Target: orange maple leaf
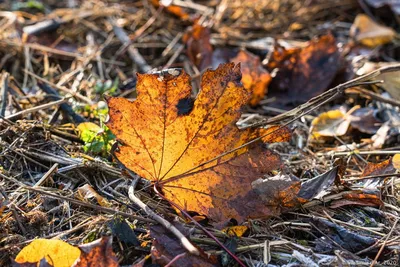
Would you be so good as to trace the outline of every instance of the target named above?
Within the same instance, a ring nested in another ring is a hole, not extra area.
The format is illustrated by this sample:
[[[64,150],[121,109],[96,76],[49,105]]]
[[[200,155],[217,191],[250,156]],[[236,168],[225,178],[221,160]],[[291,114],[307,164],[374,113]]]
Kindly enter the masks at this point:
[[[201,89],[195,100],[191,99],[190,77],[184,72],[176,70],[169,70],[154,74],[138,74],[137,90],[138,94],[137,100],[132,102],[123,98],[108,98],[110,120],[107,124],[122,145],[114,152],[117,159],[129,169],[154,183],[157,188],[161,189],[167,199],[179,205],[188,211],[194,211],[207,216],[214,221],[221,223],[233,218],[240,222],[246,219],[278,214],[281,206],[280,201],[273,201],[274,195],[265,195],[262,190],[257,190],[254,181],[281,165],[280,157],[275,153],[265,148],[259,139],[264,135],[263,142],[287,141],[290,137],[289,130],[275,126],[267,129],[258,129],[248,128],[241,131],[236,124],[241,114],[239,109],[247,103],[251,95],[250,89],[242,87],[241,80],[240,66],[231,63],[219,66],[215,71],[209,70],[202,76]],[[291,187],[296,181],[287,183],[287,188]]]
[[[268,86],[272,79],[272,78],[268,71],[263,68],[260,61],[259,57],[249,52],[245,51],[240,51],[236,57],[231,61],[241,63],[242,80],[243,86],[250,89],[252,93],[249,103],[252,107],[258,105],[260,101],[264,98],[268,90]]]

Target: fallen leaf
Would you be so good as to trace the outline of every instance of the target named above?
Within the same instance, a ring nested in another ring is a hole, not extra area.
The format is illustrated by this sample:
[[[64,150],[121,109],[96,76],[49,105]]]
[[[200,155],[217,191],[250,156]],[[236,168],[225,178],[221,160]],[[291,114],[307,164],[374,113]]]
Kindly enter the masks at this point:
[[[383,25],[381,25],[372,20],[370,17],[364,14],[358,14],[353,23],[350,29],[350,36],[360,43],[366,46],[370,47],[374,47],[388,43],[392,41],[396,35],[396,32],[392,29]]]
[[[346,193],[342,195],[342,199],[332,201],[330,205],[331,208],[336,208],[348,205],[371,206],[375,206],[379,207],[383,205],[383,201],[381,200],[381,196],[379,190],[373,189],[364,189],[360,190],[354,190],[347,192]]]
[[[161,6],[163,6],[166,10],[166,11],[175,16],[178,17],[183,20],[188,20],[190,17],[190,15],[182,9],[182,7],[171,4],[167,5],[163,5],[163,1],[162,0],[160,4],[160,0],[151,0],[151,3],[157,8]]]
[[[386,91],[394,98],[398,100],[400,100],[400,78],[399,71],[396,72],[382,73],[373,78],[379,80],[383,80],[383,83],[379,84],[377,85],[382,88]],[[366,62],[361,68],[356,71],[357,75],[363,75],[367,73],[371,72],[382,67],[387,67],[392,66],[397,64],[398,63],[390,62]]]
[[[78,259],[81,253],[79,249],[63,241],[59,240],[40,239],[36,239],[22,249],[16,257],[14,261],[18,264],[26,264],[33,263],[38,264],[43,258],[50,266],[59,267],[71,267],[74,262]],[[18,266],[25,266],[23,265],[15,265]]]
[[[395,173],[396,170],[393,165],[392,159],[391,158],[389,159],[378,163],[368,162],[366,167],[365,167],[361,177],[371,176],[378,175],[391,174]]]
[[[110,207],[111,205],[108,200],[103,197],[96,192],[93,188],[93,187],[88,184],[86,184],[78,188],[76,195],[77,198],[83,201],[87,201],[89,199],[96,199],[99,205],[106,207]]]
[[[233,226],[227,227],[221,230],[221,231],[229,236],[234,237],[239,237],[243,236],[243,235],[248,229],[248,227],[243,225],[244,226]]]
[[[298,194],[299,197],[309,200],[314,199],[320,199],[329,193],[332,186],[337,178],[338,171],[338,167],[335,167],[330,170],[324,173],[306,181],[302,183],[300,191]]]
[[[261,129],[248,128],[244,130],[239,130],[236,123],[240,116],[240,108],[248,102],[250,91],[240,84],[241,75],[239,66],[231,63],[219,67],[215,71],[209,70],[203,75],[200,92],[195,100],[190,99],[191,91],[190,80],[188,74],[175,70],[169,70],[156,74],[138,74],[138,99],[133,102],[123,98],[108,98],[110,120],[107,124],[122,145],[114,152],[117,159],[129,169],[154,183],[163,193],[167,199],[179,205],[188,211],[193,211],[206,216],[215,222],[223,223],[234,217],[240,224],[247,218],[257,218],[279,214],[281,204],[275,196],[286,195],[285,188],[290,188],[299,181],[291,181],[275,188],[274,194],[266,194],[257,190],[251,183],[269,172],[280,167],[281,161],[278,155],[262,146],[261,142],[254,142],[250,145],[244,145],[258,137],[265,136],[264,140],[272,143],[276,140],[283,141],[290,136],[288,129],[283,128],[278,131],[276,127]],[[289,198],[296,195],[288,194]]]
[[[218,263],[216,257],[208,257],[199,247],[200,254],[199,256],[188,253],[186,249],[181,245],[180,240],[173,235],[162,226],[158,225],[154,225],[150,227],[150,236],[154,238],[153,245],[151,249],[151,254],[153,263],[158,264],[162,266],[172,263],[170,266],[178,267],[189,266],[195,266],[199,267],[206,266],[218,266]],[[175,222],[174,225],[177,229],[187,237],[189,233],[182,225]]]
[[[379,120],[377,116],[378,110],[370,107],[366,107],[364,108],[360,108],[351,113],[350,118],[350,123],[352,127],[359,130],[360,132],[370,134],[376,134],[379,129],[382,125],[383,121]]]
[[[393,167],[397,169],[398,170],[400,170],[400,154],[395,154],[392,159],[392,161]]]
[[[71,267],[118,267],[119,265],[118,261],[114,254],[112,250],[112,237],[103,237],[97,240],[90,243],[79,246],[81,252],[81,256],[79,258]]]
[[[370,247],[377,242],[377,239],[371,237],[366,235],[363,235],[357,232],[348,230],[348,229],[326,219],[317,217],[312,217],[311,221],[315,226],[319,230],[314,230],[315,234],[320,237],[322,231],[325,237],[323,241],[326,245],[329,241],[332,243],[330,247],[333,254],[333,247],[336,251],[338,243],[342,248],[351,252],[355,253]],[[328,253],[330,251],[324,251],[324,253]],[[332,242],[334,239],[335,243]]]
[[[201,71],[211,66],[212,60],[213,48],[210,41],[210,35],[211,33],[209,28],[202,26],[196,23],[189,31],[185,33],[183,37],[183,41],[186,45],[187,50],[187,54],[191,62]]]
[[[117,236],[119,240],[127,244],[131,244],[135,246],[140,246],[140,243],[135,233],[128,223],[126,222],[124,218],[120,217],[114,217],[108,224],[108,225],[111,229],[113,236]]]
[[[330,137],[337,136],[341,136],[345,135],[350,125],[350,121],[346,118],[346,114],[339,109],[335,109],[322,113],[312,121],[310,131],[310,139],[317,139],[323,136]]]
[[[249,52],[245,51],[240,51],[236,57],[232,61],[236,63],[240,63],[242,75],[242,82],[244,87],[249,90],[252,94],[249,103],[251,106],[255,106],[263,99],[266,94],[268,90],[268,86],[272,79],[269,73],[261,65],[259,57]]]
[[[337,48],[335,38],[331,35],[326,35],[314,40],[310,41],[306,47],[286,49],[278,45],[276,46],[268,63],[267,68],[270,73],[277,72],[273,78],[269,86],[268,97],[276,99],[270,105],[284,109],[288,109],[304,103],[313,97],[325,91],[334,78],[340,66],[340,54]]]

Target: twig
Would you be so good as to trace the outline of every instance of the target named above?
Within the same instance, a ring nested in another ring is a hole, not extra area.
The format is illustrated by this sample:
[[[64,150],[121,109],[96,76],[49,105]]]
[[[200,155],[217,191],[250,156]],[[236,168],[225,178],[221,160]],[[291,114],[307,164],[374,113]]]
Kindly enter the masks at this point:
[[[345,91],[346,94],[356,93],[361,95],[365,95],[371,97],[371,98],[381,102],[384,102],[390,104],[394,106],[400,107],[400,101],[384,97],[371,91],[362,88],[356,87],[352,88],[350,88],[346,90]]]
[[[33,73],[28,70],[25,70],[23,71],[30,75],[36,79],[52,86],[53,87],[58,89],[64,92],[69,94],[74,97],[75,97],[88,104],[91,105],[93,104],[92,100],[84,96],[83,96],[77,92],[75,92],[63,86],[60,86],[49,81]]]
[[[13,114],[6,117],[5,118],[9,120],[11,120],[23,115],[35,112],[40,110],[47,109],[54,106],[59,105],[68,101],[69,97],[68,98],[64,98],[60,100],[48,103],[38,106],[23,110]]]
[[[42,185],[53,173],[57,171],[58,164],[56,162],[42,177],[38,182],[37,181],[33,187],[37,187]]]
[[[379,257],[386,245],[387,241],[390,237],[394,230],[397,224],[398,220],[397,218],[396,220],[390,231],[386,237],[379,250],[371,264],[370,267],[373,267],[377,261]]]
[[[158,215],[154,212],[144,203],[138,198],[134,195],[134,191],[133,186],[130,186],[129,189],[128,193],[130,200],[140,207],[142,209],[153,219],[162,225],[177,237],[188,252],[195,255],[200,255],[200,253],[198,249],[192,245],[188,239],[174,226],[166,220]]]
[[[158,191],[155,185],[154,186],[154,190],[161,198],[165,200],[169,203],[176,208],[184,215],[189,219],[197,226],[207,235],[211,238],[235,260],[240,266],[245,267],[245,266],[241,260],[234,254],[223,244],[209,231],[198,222],[184,210],[181,206],[174,202],[168,199]]]
[[[68,103],[64,103],[60,105],[61,110],[62,110],[71,118],[74,123],[81,123],[86,121],[83,117],[77,114]],[[57,100],[61,98],[58,92],[49,86],[49,85],[39,81],[38,84],[39,88],[43,90],[45,92],[50,95],[50,99],[53,100]]]
[[[110,19],[109,22],[112,24],[114,32],[117,37],[121,42],[123,45],[127,45],[128,46],[127,50],[130,57],[134,63],[138,66],[139,70],[145,73],[149,72],[152,68],[147,63],[143,57],[139,52],[137,48],[134,47],[130,39],[123,29],[117,25],[114,21]]]
[[[336,152],[332,151],[327,153],[316,153],[317,156],[326,156],[324,155],[333,156],[339,156],[337,157],[344,156],[348,156],[352,154],[365,155],[392,155],[399,154],[400,152],[400,150],[388,151],[382,151],[376,150],[378,151],[354,151]]]
[[[87,207],[96,210],[110,214],[116,215],[120,215],[124,217],[149,223],[157,223],[153,220],[149,219],[143,217],[130,214],[116,210],[112,208],[109,208],[84,202],[64,196],[56,194],[51,193],[41,189],[38,187],[34,188],[26,185],[24,183],[20,182],[14,178],[6,176],[0,172],[0,177],[5,179],[18,185],[27,190],[31,191],[51,197],[55,199],[61,199],[72,203],[76,205],[81,206]]]
[[[184,253],[179,254],[172,259],[166,266],[165,264],[165,267],[169,267],[179,259],[185,256],[186,254],[186,252]]]
[[[8,101],[7,97],[8,93],[8,79],[9,75],[6,71],[2,76],[1,91],[1,101],[2,101],[0,109],[0,116],[4,118],[5,114],[7,106]]]

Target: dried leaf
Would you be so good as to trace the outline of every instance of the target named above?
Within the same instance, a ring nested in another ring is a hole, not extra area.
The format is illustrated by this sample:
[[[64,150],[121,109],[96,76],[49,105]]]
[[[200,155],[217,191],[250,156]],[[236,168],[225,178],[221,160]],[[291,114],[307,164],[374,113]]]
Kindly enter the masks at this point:
[[[19,264],[38,263],[43,259],[52,266],[57,267],[71,267],[74,262],[78,259],[81,253],[79,249],[63,241],[59,240],[37,239],[31,242],[28,246],[23,248],[15,258],[15,262]],[[15,265],[18,266],[25,266],[23,265]]]
[[[367,166],[365,167],[363,172],[361,176],[363,177],[368,176],[381,175],[388,174],[392,174],[396,172],[396,170],[393,165],[392,160],[393,159],[389,159],[379,163],[368,162]]]
[[[109,201],[103,197],[96,192],[93,188],[93,187],[88,184],[86,184],[78,188],[76,195],[77,198],[83,201],[87,201],[89,199],[96,199],[99,205],[107,207],[111,207],[111,203],[107,202]]]
[[[280,202],[273,197],[286,194],[285,189],[298,182],[292,181],[271,194],[258,191],[251,183],[258,178],[279,167],[281,163],[279,156],[262,146],[260,142],[240,147],[258,136],[269,134],[265,139],[270,142],[281,141],[291,135],[284,134],[275,127],[264,129],[251,129],[239,130],[236,123],[240,116],[240,108],[248,102],[250,91],[242,87],[240,83],[241,76],[239,66],[232,64],[221,65],[216,71],[207,70],[202,78],[201,90],[194,102],[190,97],[191,91],[189,76],[185,72],[180,73],[176,70],[170,70],[155,74],[138,74],[138,99],[132,102],[122,98],[108,98],[110,120],[107,124],[122,144],[115,153],[118,160],[131,170],[154,183],[168,199],[188,210],[207,216],[213,221],[223,223],[234,217],[240,224],[247,218],[262,217],[279,213]],[[226,153],[234,149],[233,153]]]
[[[351,231],[341,226],[326,219],[321,218],[317,217],[313,217],[312,222],[316,227],[320,231],[316,231],[316,234],[319,235],[323,232],[325,236],[330,238],[324,238],[324,242],[325,244],[333,240],[338,244],[344,249],[354,253],[358,252],[367,248],[371,246],[377,242],[376,239],[369,236],[364,236],[357,232]],[[331,243],[330,249],[335,248],[336,250],[337,245]],[[327,251],[324,252],[327,253]]]
[[[377,133],[383,122],[379,119],[378,119],[376,113],[377,115],[378,110],[368,107],[364,108],[360,108],[356,110],[349,116],[351,121],[350,123],[352,127],[358,129],[360,132],[369,134],[373,134]]]
[[[327,112],[322,113],[312,121],[310,132],[310,138],[314,139],[318,139],[322,136],[328,136],[328,137],[345,135],[350,125],[350,121],[346,118],[346,114],[341,111],[342,110],[331,110]]]
[[[213,48],[210,42],[210,29],[202,26],[196,23],[183,37],[183,41],[186,45],[187,49],[187,54],[192,63],[201,71],[206,68],[211,66],[212,60]]]
[[[81,251],[81,255],[79,259],[71,267],[118,267],[119,265],[118,261],[114,254],[112,250],[112,237],[104,237],[102,238],[87,244],[79,246],[79,248]]]
[[[243,225],[244,226],[233,226],[222,229],[221,231],[229,236],[234,237],[239,237],[243,236],[243,235],[248,229],[248,227]]]
[[[314,199],[321,199],[321,198],[329,193],[329,191],[328,191],[335,182],[337,178],[338,171],[338,167],[335,167],[330,170],[318,176],[308,180],[302,183],[300,191],[298,194],[299,197],[309,200]]]
[[[350,30],[350,36],[354,38],[358,42],[366,46],[370,47],[374,47],[388,43],[392,41],[396,35],[396,32],[392,29],[388,27],[379,24],[374,21],[368,16],[364,14],[358,14],[353,23]]]
[[[164,266],[171,263],[175,259],[171,266],[175,267],[192,266],[202,267],[203,266],[218,266],[218,263],[216,257],[208,257],[199,247],[200,254],[199,256],[188,253],[184,247],[180,244],[180,240],[173,235],[169,232],[162,226],[158,225],[150,226],[150,233],[151,237],[155,239],[151,250],[151,255],[154,263]],[[181,225],[175,222],[174,224],[178,229],[182,233],[186,236],[188,236],[187,230]]]
[[[332,201],[330,207],[335,208],[336,208],[348,205],[371,206],[375,206],[379,207],[383,205],[383,204],[379,190],[373,189],[375,190],[366,189],[362,189],[364,190],[355,190],[347,192],[341,196],[344,199],[336,200]]]
[[[316,40],[310,41],[306,47],[300,48],[286,49],[280,46],[276,46],[268,63],[267,68],[271,73],[277,70],[276,74],[269,87],[268,97],[277,99],[271,105],[284,109],[288,109],[294,107],[307,101],[311,98],[323,92],[333,80],[340,65],[340,54],[337,48],[335,38],[331,35],[326,35]]]
[[[247,89],[252,93],[249,103],[251,106],[255,106],[263,99],[266,94],[268,90],[268,86],[272,79],[269,73],[261,65],[259,57],[249,52],[245,51],[240,51],[236,57],[232,61],[241,65],[242,79],[243,86]]]
[[[162,0],[160,4],[160,0],[151,0],[151,3],[157,8],[161,6],[163,6],[166,10],[166,11],[175,16],[183,20],[187,20],[190,19],[190,15],[182,9],[182,7],[174,5],[168,5],[164,6],[162,2]]]
[[[128,223],[126,222],[124,218],[120,217],[116,217],[108,223],[108,225],[111,229],[113,236],[117,236],[119,240],[127,244],[131,244],[135,246],[140,246],[140,243],[135,233]]]
[[[400,170],[400,154],[395,154],[392,159],[392,161],[393,167],[397,169],[398,170]]]

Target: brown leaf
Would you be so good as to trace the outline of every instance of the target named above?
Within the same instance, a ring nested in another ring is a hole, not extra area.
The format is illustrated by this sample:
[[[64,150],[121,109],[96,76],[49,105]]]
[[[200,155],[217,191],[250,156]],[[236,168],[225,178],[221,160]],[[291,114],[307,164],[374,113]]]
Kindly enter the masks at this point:
[[[310,41],[306,47],[300,48],[286,49],[280,46],[276,46],[271,58],[266,68],[272,73],[275,69],[279,70],[273,79],[269,87],[268,97],[277,99],[271,105],[284,109],[294,107],[307,101],[311,98],[323,92],[333,80],[340,65],[340,54],[336,45],[335,38],[331,35],[325,35],[318,39]]]
[[[154,263],[164,266],[171,263],[171,261],[175,260],[170,266],[180,267],[189,266],[196,266],[200,267],[205,266],[219,266],[218,262],[215,256],[213,257],[208,257],[199,247],[200,254],[199,256],[188,253],[177,238],[169,232],[165,230],[164,226],[155,225],[150,227],[150,234],[153,239],[154,237],[153,245],[151,251],[152,258]],[[181,224],[174,223],[177,228],[188,237],[188,232]]]
[[[192,63],[201,71],[208,67],[210,67],[212,62],[212,58],[213,48],[210,42],[210,29],[202,26],[196,23],[183,37],[183,41],[186,45],[187,50],[187,54]]]
[[[397,171],[396,170],[393,165],[392,159],[390,159],[383,161],[384,162],[376,163],[368,162],[368,163],[363,172],[361,176],[361,177],[378,175],[391,174],[395,173]]]
[[[241,76],[239,66],[232,64],[221,65],[216,71],[207,70],[202,78],[201,90],[194,102],[190,97],[191,91],[189,76],[185,72],[180,73],[176,70],[165,71],[158,74],[138,74],[138,99],[132,102],[122,98],[108,98],[110,120],[108,126],[122,144],[115,153],[118,160],[131,170],[154,183],[164,194],[167,198],[187,210],[208,216],[213,222],[223,223],[234,217],[239,223],[248,218],[256,218],[279,214],[280,198],[284,198],[285,203],[296,195],[286,192],[292,185],[296,185],[299,181],[292,181],[276,188],[272,195],[259,190],[252,183],[269,172],[280,167],[281,161],[278,155],[262,146],[261,141],[256,141],[249,145],[244,145],[255,138],[263,136],[267,142],[286,141],[289,136],[287,128],[277,131],[277,127],[239,130],[236,123],[240,116],[240,108],[246,104],[250,96],[249,89],[244,88],[240,82]]]
[[[377,190],[372,190],[365,189],[361,190],[355,190],[347,192],[341,196],[343,199],[332,201],[330,206],[333,208],[336,208],[348,205],[372,206],[378,206],[378,207],[383,205],[383,203],[381,199],[380,192]]]
[[[104,237],[102,238],[87,244],[79,246],[79,248],[81,251],[81,255],[79,259],[71,267],[119,267],[119,263],[112,250],[112,237]]]
[[[271,77],[269,73],[261,65],[259,57],[249,52],[245,51],[240,51],[236,57],[232,61],[241,65],[242,79],[243,86],[247,89],[252,93],[249,103],[252,106],[256,106],[264,97],[267,93],[268,89],[268,86],[271,81]]]

